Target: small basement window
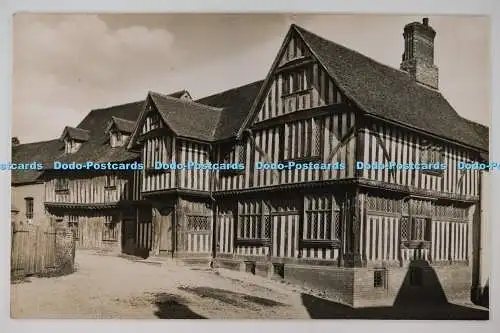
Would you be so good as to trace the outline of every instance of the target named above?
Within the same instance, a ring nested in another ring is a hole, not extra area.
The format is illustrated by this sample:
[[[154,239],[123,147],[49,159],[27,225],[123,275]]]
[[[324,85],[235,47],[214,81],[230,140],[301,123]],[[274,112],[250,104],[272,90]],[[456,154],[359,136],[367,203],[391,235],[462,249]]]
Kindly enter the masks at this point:
[[[387,288],[387,270],[385,269],[378,269],[374,271],[374,288]]]

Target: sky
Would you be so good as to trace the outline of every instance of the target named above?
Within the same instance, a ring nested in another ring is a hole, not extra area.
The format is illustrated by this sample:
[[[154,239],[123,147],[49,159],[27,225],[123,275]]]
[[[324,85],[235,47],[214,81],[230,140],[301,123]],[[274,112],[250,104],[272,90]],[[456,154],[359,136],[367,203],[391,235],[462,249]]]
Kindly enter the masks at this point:
[[[262,79],[266,76],[290,25],[295,23],[319,35],[360,52],[382,63],[398,68],[403,50],[403,26],[411,21],[421,21],[422,17],[389,15],[233,14],[36,14],[21,13],[14,16],[13,61],[13,134],[23,143],[59,138],[65,126],[76,126],[90,110],[144,99],[148,91],[168,93],[186,88],[195,99]],[[473,16],[428,16],[430,25],[436,30],[435,49],[435,62],[439,69],[439,89],[461,116],[489,126],[490,122],[491,71],[490,66],[490,23],[487,17]]]

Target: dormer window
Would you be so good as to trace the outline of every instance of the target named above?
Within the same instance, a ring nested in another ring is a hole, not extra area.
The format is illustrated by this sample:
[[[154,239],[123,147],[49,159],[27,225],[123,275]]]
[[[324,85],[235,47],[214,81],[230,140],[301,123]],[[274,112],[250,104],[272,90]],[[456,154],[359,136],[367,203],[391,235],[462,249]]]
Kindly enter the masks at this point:
[[[116,117],[112,117],[112,119],[107,126],[106,131],[109,135],[109,141],[112,148],[125,146],[133,130],[135,123],[132,121]]]
[[[188,91],[186,90],[182,90],[175,92],[168,95],[170,97],[172,97],[184,100],[192,100],[192,98]]]
[[[116,131],[112,131],[114,132],[110,132],[110,143],[111,147],[119,147],[124,145],[123,135],[120,132]]]
[[[90,136],[90,132],[87,130],[66,126],[60,138],[65,142],[65,153],[68,154],[76,153],[81,147],[83,143],[89,140]]]

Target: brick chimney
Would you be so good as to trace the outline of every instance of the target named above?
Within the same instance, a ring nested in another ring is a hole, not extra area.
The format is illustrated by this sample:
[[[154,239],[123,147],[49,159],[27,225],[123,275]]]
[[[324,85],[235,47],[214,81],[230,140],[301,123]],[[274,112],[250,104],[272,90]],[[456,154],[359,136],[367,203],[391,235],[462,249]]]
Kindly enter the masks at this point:
[[[429,18],[424,18],[422,22],[414,22],[410,23],[405,26],[403,35],[405,43],[400,69],[408,72],[410,76],[418,82],[431,88],[438,89],[438,69],[434,62],[434,40],[436,33],[434,29],[429,26]]]

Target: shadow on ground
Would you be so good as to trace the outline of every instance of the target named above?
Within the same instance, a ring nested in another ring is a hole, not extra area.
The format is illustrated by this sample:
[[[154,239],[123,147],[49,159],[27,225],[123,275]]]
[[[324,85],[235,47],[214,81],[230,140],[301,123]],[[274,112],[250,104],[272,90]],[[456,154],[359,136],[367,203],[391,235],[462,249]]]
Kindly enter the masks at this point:
[[[354,308],[306,294],[302,294],[302,301],[309,314],[312,319],[392,319],[415,320],[489,320],[489,312],[484,310],[457,305],[449,303],[431,306],[401,305],[390,307]]]
[[[186,303],[183,299],[176,295],[168,294],[165,293],[155,294],[155,299],[154,303],[157,307],[157,311],[154,312],[155,316],[161,319],[206,319],[206,318],[190,310]]]
[[[302,294],[302,302],[312,319],[388,319],[441,320],[489,320],[489,311],[478,308],[458,305],[449,303],[435,270],[425,261],[413,261],[410,266],[392,306],[384,307],[368,307],[355,309],[335,302],[319,298],[306,294]]]
[[[208,287],[182,287],[178,289],[197,295],[196,296],[203,298],[206,297],[210,298],[235,306],[243,308],[255,305],[269,307],[284,306],[285,304],[268,299],[260,297],[250,295],[242,293],[233,292],[228,290]]]

